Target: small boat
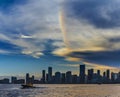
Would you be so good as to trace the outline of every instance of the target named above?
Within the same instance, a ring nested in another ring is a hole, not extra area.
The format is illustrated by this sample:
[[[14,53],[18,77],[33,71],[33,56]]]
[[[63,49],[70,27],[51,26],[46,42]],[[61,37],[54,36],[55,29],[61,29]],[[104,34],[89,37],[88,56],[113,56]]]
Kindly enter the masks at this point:
[[[32,85],[34,84],[22,84],[21,87],[22,85],[22,89],[25,89],[36,88]]]

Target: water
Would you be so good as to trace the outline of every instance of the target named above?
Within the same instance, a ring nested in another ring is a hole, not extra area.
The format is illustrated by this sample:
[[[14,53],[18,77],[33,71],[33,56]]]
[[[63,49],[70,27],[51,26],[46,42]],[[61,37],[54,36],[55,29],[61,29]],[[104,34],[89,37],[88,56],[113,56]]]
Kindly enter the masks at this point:
[[[59,85],[55,84],[57,85],[34,85],[38,87],[39,88],[31,89],[20,89],[21,86],[19,85],[0,85],[0,97],[120,97],[120,84],[114,85]]]

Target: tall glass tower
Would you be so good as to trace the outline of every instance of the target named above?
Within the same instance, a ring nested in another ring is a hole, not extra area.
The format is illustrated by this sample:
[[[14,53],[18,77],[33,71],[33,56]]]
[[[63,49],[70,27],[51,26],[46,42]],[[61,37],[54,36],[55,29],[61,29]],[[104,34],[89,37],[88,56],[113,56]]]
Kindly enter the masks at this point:
[[[85,65],[80,65],[80,83],[83,84],[85,83]]]
[[[52,80],[52,67],[48,67],[48,82],[51,82]]]

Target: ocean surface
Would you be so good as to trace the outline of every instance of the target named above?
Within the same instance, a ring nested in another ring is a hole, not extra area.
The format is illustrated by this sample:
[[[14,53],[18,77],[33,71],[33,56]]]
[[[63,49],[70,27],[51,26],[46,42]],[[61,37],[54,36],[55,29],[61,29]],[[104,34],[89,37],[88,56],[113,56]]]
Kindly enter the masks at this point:
[[[56,85],[58,84],[52,85],[34,85],[38,88],[32,89],[21,89],[21,86],[19,85],[11,85],[13,84],[3,85],[1,83],[0,88],[0,97],[120,97],[120,84],[112,85]]]

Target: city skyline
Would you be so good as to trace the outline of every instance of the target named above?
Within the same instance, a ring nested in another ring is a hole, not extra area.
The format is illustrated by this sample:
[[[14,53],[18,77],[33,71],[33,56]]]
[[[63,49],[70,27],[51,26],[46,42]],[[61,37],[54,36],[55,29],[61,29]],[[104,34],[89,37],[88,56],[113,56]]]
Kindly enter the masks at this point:
[[[46,70],[47,67],[53,67],[56,65],[45,65],[45,67],[44,65],[42,69],[40,68],[36,68],[39,69],[35,71],[35,70],[31,72],[27,71],[27,69],[26,67],[25,69],[26,71],[22,72],[21,70],[18,74],[17,72],[15,73],[4,75],[1,74],[0,77],[1,80],[3,78],[6,77],[10,78],[10,76],[17,76],[19,78],[24,78],[25,77],[24,74],[28,72],[30,73],[28,74],[32,74],[35,75],[38,80],[40,76],[41,77],[42,77],[41,73],[43,68],[43,70]],[[73,64],[75,65],[71,64],[67,64],[64,66],[63,64],[63,68],[66,68],[62,70],[61,67],[61,66],[58,68],[57,68],[59,65],[51,71],[54,73],[58,71],[60,71],[64,73],[64,72],[68,71],[72,71],[73,74],[79,75],[79,68],[80,64]],[[90,66],[86,65],[86,68],[85,73],[87,73],[87,70],[90,69],[94,69],[94,73],[95,71],[97,74],[97,70],[100,70],[102,72],[99,74],[103,74],[104,71],[108,69],[112,72],[115,72],[116,73],[120,71],[120,69],[115,68],[111,67],[107,66],[109,67],[105,66],[99,66],[95,67],[91,65],[93,64],[89,65]],[[84,64],[83,62],[82,64]],[[8,72],[7,70],[6,72]]]
[[[29,73],[26,73],[26,75],[24,79],[22,78],[23,79],[18,78],[15,76],[11,76],[11,79],[7,78],[4,78],[0,80],[0,84],[28,84],[26,85],[31,84],[116,84],[120,83],[120,71],[116,73],[114,72],[112,72],[108,69],[102,73],[101,72],[98,68],[97,72],[95,72],[93,68],[89,69],[86,69],[86,65],[84,63],[83,65],[79,65],[79,75],[71,73],[73,72],[71,71],[67,71],[63,73],[63,72],[58,71],[54,73],[53,74],[53,69],[52,67],[48,67],[48,70],[42,70],[42,77],[39,77],[39,79],[36,79],[34,75],[30,75]],[[86,71],[88,72],[85,72]]]
[[[102,71],[109,69],[114,72],[118,72],[120,69],[120,31],[120,6],[119,8],[120,0],[106,0],[108,1],[102,0],[98,1],[94,0],[39,0],[0,0],[0,76],[23,76],[27,71],[31,74],[39,75],[42,69],[44,69],[50,66],[53,67],[55,71],[53,73],[60,70],[62,72],[69,70],[76,74],[79,74],[78,70],[79,64],[85,63],[87,69],[93,68],[96,70],[98,69]]]

